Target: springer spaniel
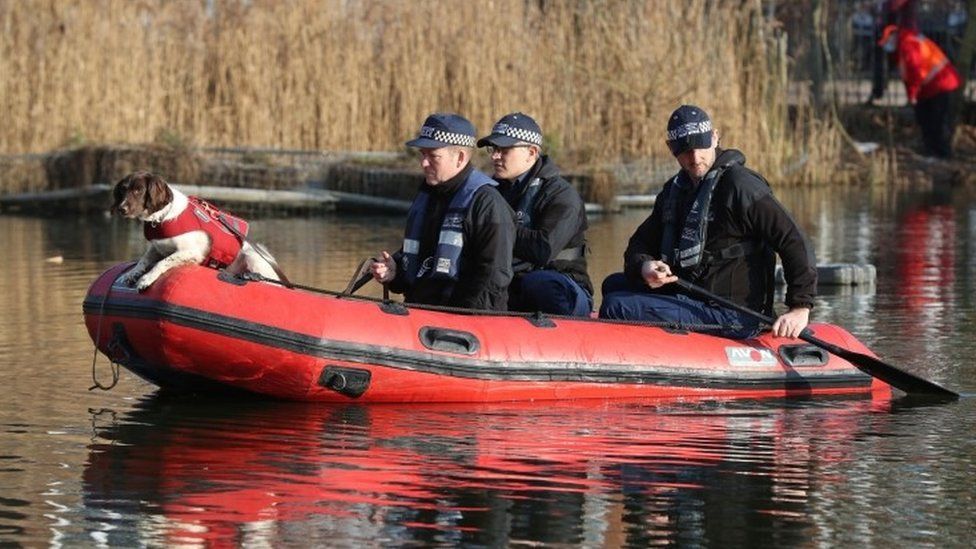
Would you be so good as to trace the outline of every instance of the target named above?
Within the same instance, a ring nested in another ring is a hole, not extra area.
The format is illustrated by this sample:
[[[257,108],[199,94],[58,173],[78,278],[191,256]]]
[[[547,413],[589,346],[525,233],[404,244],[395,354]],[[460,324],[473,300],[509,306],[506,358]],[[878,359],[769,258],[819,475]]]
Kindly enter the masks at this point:
[[[147,172],[135,172],[123,178],[115,184],[112,211],[128,219],[137,219],[143,222],[144,234],[149,242],[148,248],[134,267],[124,274],[120,282],[144,291],[169,269],[186,264],[201,264],[216,268],[224,268],[235,275],[245,271],[257,273],[269,279],[287,281],[271,255],[259,244],[252,244],[245,239],[248,227],[246,222],[218,210],[208,203],[195,197],[190,197],[168,185],[160,176]]]

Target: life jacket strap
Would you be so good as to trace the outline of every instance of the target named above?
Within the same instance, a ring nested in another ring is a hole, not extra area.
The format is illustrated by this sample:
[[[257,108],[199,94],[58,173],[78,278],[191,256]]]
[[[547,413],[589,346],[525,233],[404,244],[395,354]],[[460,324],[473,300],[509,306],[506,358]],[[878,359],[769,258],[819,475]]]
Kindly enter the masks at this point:
[[[566,248],[559,252],[552,260],[571,261],[576,260],[584,257],[585,253],[585,246],[578,246],[571,248]]]
[[[765,247],[758,242],[754,241],[745,241],[736,243],[715,252],[709,251],[704,251],[703,263],[707,263],[715,261],[725,260],[752,255],[761,252]]]

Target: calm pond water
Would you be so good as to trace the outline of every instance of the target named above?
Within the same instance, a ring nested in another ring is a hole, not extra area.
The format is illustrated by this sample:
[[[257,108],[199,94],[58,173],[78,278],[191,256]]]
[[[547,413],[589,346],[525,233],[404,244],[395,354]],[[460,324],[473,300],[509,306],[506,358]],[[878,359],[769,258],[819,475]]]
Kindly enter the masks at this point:
[[[136,257],[145,245],[136,225],[100,218],[58,219],[0,216],[0,247],[6,254],[0,286],[0,427],[0,546],[476,546],[640,547],[663,544],[699,546],[972,547],[972,525],[976,517],[976,373],[973,356],[976,351],[976,197],[965,189],[777,191],[813,239],[821,262],[869,262],[878,266],[878,282],[870,287],[822,288],[814,318],[843,324],[888,361],[965,394],[959,402],[945,405],[864,399],[674,402],[572,402],[483,406],[340,406],[166,398],[125,370],[113,391],[91,391],[93,348],[82,323],[81,304],[89,282],[110,265]],[[362,257],[398,243],[402,218],[333,216],[313,219],[257,219],[252,233],[273,250],[294,282],[335,289],[343,288]],[[617,268],[626,239],[647,212],[592,219],[593,275],[596,281]],[[108,382],[112,374],[101,356],[96,365],[99,381]]]

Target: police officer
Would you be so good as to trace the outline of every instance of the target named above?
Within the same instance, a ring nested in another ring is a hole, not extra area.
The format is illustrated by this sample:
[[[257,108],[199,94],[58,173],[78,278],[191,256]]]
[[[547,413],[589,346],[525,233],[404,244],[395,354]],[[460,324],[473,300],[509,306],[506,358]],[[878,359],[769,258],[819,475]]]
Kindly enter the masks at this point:
[[[417,136],[405,144],[418,150],[425,180],[409,210],[402,248],[393,255],[384,250],[370,265],[375,280],[388,286],[391,291],[404,294],[406,302],[490,310],[506,310],[508,298],[507,289],[512,279],[512,252],[515,236],[515,227],[511,210],[496,189],[496,182],[470,165],[476,138],[475,128],[466,118],[454,113],[434,113],[426,119]]]
[[[750,337],[758,332],[757,320],[747,315],[676,292],[674,283],[680,277],[746,307],[772,315],[775,254],[781,257],[787,284],[785,301],[790,310],[777,318],[772,328],[775,335],[796,338],[807,325],[816,289],[816,263],[811,245],[790,215],[774,197],[768,183],[757,173],[745,167],[745,156],[739,150],[718,148],[719,136],[705,110],[685,104],[672,112],[667,129],[667,143],[681,169],[667,182],[657,198],[650,216],[640,225],[630,239],[624,255],[624,272],[609,276],[603,286],[604,299],[599,316],[606,318],[667,322],[691,326],[720,326],[719,333],[732,337]]]
[[[587,223],[583,201],[578,193],[560,174],[560,170],[548,156],[542,154],[542,131],[536,122],[526,114],[515,112],[504,116],[495,124],[490,134],[478,141],[478,147],[488,147],[499,191],[516,213],[516,236],[514,250],[514,279],[510,288],[509,305],[510,310],[567,315],[588,316],[592,308],[592,286],[587,270],[585,251]]]

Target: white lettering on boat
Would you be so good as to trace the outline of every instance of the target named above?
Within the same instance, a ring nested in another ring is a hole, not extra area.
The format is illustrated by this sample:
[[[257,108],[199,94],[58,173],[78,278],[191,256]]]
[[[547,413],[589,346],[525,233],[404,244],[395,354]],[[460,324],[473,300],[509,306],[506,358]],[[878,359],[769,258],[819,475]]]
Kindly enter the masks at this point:
[[[729,364],[733,366],[767,366],[777,364],[777,359],[770,349],[741,346],[735,347],[725,347],[725,349]]]

